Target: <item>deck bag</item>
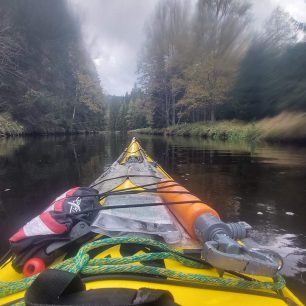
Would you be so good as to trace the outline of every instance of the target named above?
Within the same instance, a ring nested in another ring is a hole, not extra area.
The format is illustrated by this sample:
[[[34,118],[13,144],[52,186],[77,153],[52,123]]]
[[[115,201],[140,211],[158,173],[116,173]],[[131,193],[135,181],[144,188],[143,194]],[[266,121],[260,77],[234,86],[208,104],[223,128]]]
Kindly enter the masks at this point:
[[[92,231],[96,233],[106,235],[112,237],[134,234],[155,239],[159,238],[169,244],[180,244],[185,237],[184,233],[175,220],[167,208],[163,206],[149,206],[145,207],[139,207],[124,209],[114,209],[102,210],[98,212],[96,217],[92,224]],[[136,204],[140,205],[150,203],[161,204],[161,198],[155,194],[147,193],[146,194],[128,195],[120,195],[108,196],[104,204],[105,207],[122,205],[122,207],[131,204]]]
[[[86,187],[75,187],[65,192],[54,200],[50,206],[39,215],[32,219],[21,228],[9,239],[13,256],[13,267],[19,272],[21,272],[24,264],[31,258],[39,258],[43,259],[47,266],[56,258],[56,254],[46,254],[45,250],[50,244],[61,241],[67,241],[68,244],[71,237],[69,234],[74,226],[81,221],[90,225],[93,219],[94,213],[87,211],[99,207],[99,200],[98,191],[92,188]]]

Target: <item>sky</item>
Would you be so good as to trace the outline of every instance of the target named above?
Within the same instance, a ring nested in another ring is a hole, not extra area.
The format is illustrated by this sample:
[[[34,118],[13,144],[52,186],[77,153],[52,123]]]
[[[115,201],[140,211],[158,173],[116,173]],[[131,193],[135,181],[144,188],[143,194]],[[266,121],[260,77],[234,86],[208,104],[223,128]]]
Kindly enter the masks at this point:
[[[100,78],[103,89],[107,94],[123,95],[132,88],[136,80],[137,58],[140,48],[144,39],[144,30],[146,21],[152,13],[157,0],[76,0],[71,2],[76,6],[82,23],[83,36],[85,43],[94,62]]]
[[[97,71],[99,75],[103,89],[106,94],[122,95],[130,91],[137,79],[136,71],[137,69],[137,56],[140,52],[141,46],[145,38],[145,25],[147,21],[153,13],[155,5],[160,0],[70,0],[71,4],[79,17],[82,25],[83,38],[90,55],[95,63]],[[252,0],[253,4],[252,11],[256,24],[259,26],[263,25],[274,8],[279,6],[289,13],[299,21],[306,22],[306,0]]]

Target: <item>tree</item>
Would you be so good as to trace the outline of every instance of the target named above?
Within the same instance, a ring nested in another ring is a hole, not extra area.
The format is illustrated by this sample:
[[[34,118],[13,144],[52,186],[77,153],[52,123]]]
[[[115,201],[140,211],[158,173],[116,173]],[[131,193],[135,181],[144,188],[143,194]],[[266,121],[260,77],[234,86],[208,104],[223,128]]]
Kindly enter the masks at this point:
[[[21,77],[21,72],[18,68],[18,61],[17,61],[19,54],[22,50],[19,42],[16,37],[14,37],[12,32],[12,28],[8,14],[0,7],[0,80],[8,74],[17,77]]]
[[[185,71],[185,76],[187,83],[185,96],[181,102],[186,105],[187,112],[190,107],[194,110],[203,110],[205,120],[207,111],[210,113],[210,120],[214,122],[216,109],[219,104],[223,104],[228,98],[239,63],[245,49],[244,41],[245,37],[244,35],[248,19],[248,11],[250,7],[248,2],[236,0],[218,0],[214,1],[206,0],[199,0],[193,22],[193,32],[194,36],[193,47],[193,63]]]
[[[71,131],[71,122],[75,130],[85,130],[102,129],[104,125],[103,93],[93,64],[84,47],[79,26],[69,10],[66,1],[58,0],[47,1],[31,0],[20,1],[16,0],[1,0],[0,5],[0,112],[6,112],[11,115],[12,119],[23,125],[26,132],[49,133]]]
[[[189,10],[187,3],[180,0],[164,0],[159,2],[155,10],[155,13],[147,28],[147,39],[142,52],[139,65],[140,80],[147,97],[151,102],[153,114],[153,124],[155,127],[172,125],[176,123],[176,110],[177,92],[171,80],[179,77],[182,71],[182,59],[185,52],[188,34]]]
[[[193,121],[206,119],[208,112],[211,120],[215,120],[216,107],[228,100],[239,63],[246,49],[245,36],[245,31],[248,20],[249,2],[237,0],[198,0],[195,12],[192,16],[186,3],[178,0],[168,0],[160,1],[156,8],[154,17],[151,21],[147,30],[147,40],[140,61],[140,69],[142,86],[151,104],[153,112],[153,126],[157,127],[173,125],[184,120]]]
[[[104,107],[103,103],[104,99],[103,94],[98,81],[94,79],[88,74],[80,72],[77,72],[75,76],[76,82],[76,96],[72,114],[71,125],[71,131],[74,123],[85,127],[89,124],[88,120],[91,120],[91,125],[95,119],[97,125],[103,125],[104,117]],[[78,104],[81,114],[83,118],[78,122],[74,122],[76,115],[76,110]]]
[[[137,88],[136,84],[135,84],[128,98],[129,102],[128,103],[128,108],[126,116],[127,126],[129,130],[146,127],[147,125],[147,111],[145,103],[144,95],[140,88]]]
[[[264,46],[268,49],[280,52],[290,45],[294,45],[297,41],[299,29],[299,25],[289,14],[279,7],[273,10],[269,19],[266,23],[262,34],[259,38]]]
[[[281,111],[288,110],[305,110],[305,91],[304,80],[306,76],[304,72],[304,65],[306,59],[305,52],[305,42],[298,42],[298,36],[300,29],[297,22],[287,13],[277,7],[272,13],[265,26],[265,30],[255,36],[243,61],[241,62],[239,74],[233,92],[233,107],[235,115],[241,119],[249,120],[261,118],[274,115]]]
[[[130,96],[127,92],[124,96],[107,96],[106,99],[106,103],[108,110],[108,124],[107,126],[109,131],[122,131],[126,132],[128,128],[127,119],[127,112],[128,114]]]

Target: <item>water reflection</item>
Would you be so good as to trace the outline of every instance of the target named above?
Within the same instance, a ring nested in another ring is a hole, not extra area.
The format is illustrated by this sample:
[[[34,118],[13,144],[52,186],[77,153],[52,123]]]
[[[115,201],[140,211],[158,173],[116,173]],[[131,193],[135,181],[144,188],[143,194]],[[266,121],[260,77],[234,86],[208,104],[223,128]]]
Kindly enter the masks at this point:
[[[18,149],[24,145],[26,139],[18,137],[17,138],[1,139],[0,144],[0,157],[6,157],[10,156]]]
[[[119,155],[127,142],[125,137],[106,137],[102,135],[95,137],[88,137],[84,136],[72,137],[21,138],[11,139],[0,139],[0,217],[2,221],[0,225],[0,231],[2,235],[0,242],[0,247],[1,251],[8,247],[7,242],[8,237],[22,224],[47,206],[50,201],[56,196],[72,186],[82,185],[85,186],[92,182],[103,170],[106,163],[111,163],[115,156]]]
[[[271,248],[283,255],[285,263],[283,273],[288,276],[289,285],[302,296],[306,285],[306,229],[305,225],[306,173],[306,148],[291,146],[263,145],[256,147],[243,143],[226,143],[193,138],[172,138],[139,136],[143,147],[177,180],[216,209],[225,221],[245,220],[253,226],[252,238],[246,242],[251,245]],[[0,139],[0,230],[2,234],[0,241],[0,252],[4,252],[8,246],[7,239],[19,226],[46,207],[54,197],[72,186],[81,185],[85,186],[92,182],[109,164],[117,158],[127,144],[131,135],[102,135],[67,137]]]
[[[286,275],[290,286],[305,300],[306,270],[306,228],[305,224],[306,174],[306,148],[294,146],[262,145],[258,147],[251,146],[245,143],[228,143],[187,138],[172,138],[154,137],[154,139],[143,137],[148,143],[148,149],[152,155],[157,156],[161,164],[179,181],[219,211],[224,221],[231,221],[244,220],[253,226],[252,239],[248,239],[247,243],[254,247],[270,248],[280,253],[284,258],[284,266],[282,273]]]

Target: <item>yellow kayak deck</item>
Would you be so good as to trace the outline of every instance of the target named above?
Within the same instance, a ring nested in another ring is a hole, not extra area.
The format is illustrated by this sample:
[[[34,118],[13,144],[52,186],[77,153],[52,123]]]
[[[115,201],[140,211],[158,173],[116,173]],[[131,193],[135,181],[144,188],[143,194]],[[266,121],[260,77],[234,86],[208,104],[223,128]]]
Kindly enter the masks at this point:
[[[265,305],[269,306],[284,305],[303,305],[295,295],[286,287],[277,292],[273,290],[225,288],[207,284],[201,284],[166,278],[161,278],[143,275],[119,274],[109,274],[107,275],[98,275],[84,278],[87,290],[101,288],[128,288],[132,289],[147,288],[166,290],[172,293],[175,302],[181,305]],[[124,168],[129,158],[143,158],[147,162],[154,167],[156,176],[165,179],[171,179],[171,177],[163,170],[161,166],[154,162],[141,147],[137,140],[133,138],[131,143],[116,162],[118,167],[123,171],[119,179],[105,180],[111,173],[107,171],[91,185],[99,191],[103,189],[103,183],[100,187],[99,182],[104,180],[106,187],[118,191],[133,187],[136,188],[140,185],[146,184],[145,180],[135,174],[126,175]],[[220,277],[219,271],[212,267],[208,267],[200,269],[188,267],[172,259],[164,259],[158,261],[161,267],[177,272],[199,274],[205,276],[216,277]],[[25,277],[13,269],[12,265],[9,263],[0,270],[0,286],[7,282],[12,282],[21,280]],[[95,258],[119,258],[124,257],[121,245],[114,245],[99,253]],[[21,291],[4,297],[0,297],[0,305],[13,302],[23,298],[25,291]],[[273,280],[267,277],[252,276],[253,279],[264,282],[272,282]],[[145,254],[144,248],[136,248],[134,253],[128,255],[136,255]],[[228,279],[239,279],[239,277],[225,272],[222,277]],[[134,264],[137,265],[143,265],[142,261]],[[106,200],[105,198],[101,202],[102,206]],[[62,257],[56,261],[59,262],[64,258]]]

